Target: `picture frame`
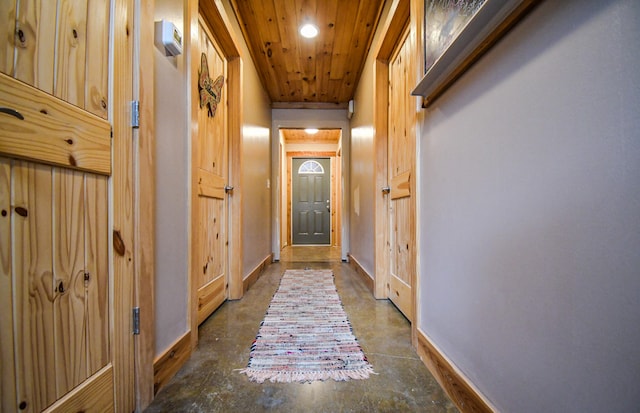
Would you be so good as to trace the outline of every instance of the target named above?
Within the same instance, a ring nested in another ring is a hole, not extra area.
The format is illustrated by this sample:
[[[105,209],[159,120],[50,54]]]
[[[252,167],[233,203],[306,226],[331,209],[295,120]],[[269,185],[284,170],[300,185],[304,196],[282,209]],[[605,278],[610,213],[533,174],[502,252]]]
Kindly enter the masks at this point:
[[[411,95],[423,97],[423,107],[427,108],[443,93],[474,63],[514,26],[527,13],[542,0],[417,0],[423,2],[421,21],[421,45],[424,71],[422,76]]]

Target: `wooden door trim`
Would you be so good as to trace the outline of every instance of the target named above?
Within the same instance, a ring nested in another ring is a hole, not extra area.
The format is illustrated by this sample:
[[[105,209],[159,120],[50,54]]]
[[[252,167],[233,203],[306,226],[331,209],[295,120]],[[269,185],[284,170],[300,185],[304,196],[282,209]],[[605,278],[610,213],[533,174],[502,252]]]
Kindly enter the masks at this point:
[[[414,48],[416,56],[421,56],[422,42],[419,32],[422,26],[423,0],[394,0],[380,36],[381,39],[375,50],[374,83],[374,118],[376,161],[376,174],[375,181],[377,190],[387,185],[388,130],[389,78],[390,69],[389,63],[395,51],[404,39],[408,30],[408,40]],[[377,193],[375,201],[376,236],[375,245],[375,280],[374,295],[378,298],[388,298],[387,285],[389,281],[389,267],[390,259],[387,244],[389,240],[389,223],[387,212],[390,196],[383,196]],[[418,305],[419,278],[418,274],[420,266],[419,253],[419,213],[416,186],[418,180],[419,160],[416,156],[413,168],[415,179],[412,179],[410,189],[416,198],[414,202],[415,216],[414,228],[415,234],[415,267],[411,280],[412,286],[411,311],[413,315],[412,330],[412,344],[417,347]],[[422,66],[420,59],[411,59],[409,81],[416,83]],[[424,114],[418,114],[413,118],[414,125],[413,132],[416,139],[416,153],[419,153],[418,122]]]
[[[113,163],[111,183],[113,192],[112,211],[113,245],[119,248],[113,248],[113,294],[110,298],[113,306],[112,330],[113,334],[112,351],[115,400],[115,411],[135,411],[134,343],[131,327],[131,312],[134,305],[135,250],[134,177],[133,134],[130,124],[129,102],[133,99],[133,37],[130,32],[134,25],[134,0],[115,0],[113,21],[115,26],[113,32],[112,72],[111,77],[113,84],[112,109],[113,131]]]
[[[137,168],[135,233],[136,242],[135,247],[135,305],[140,308],[140,333],[136,338],[135,370],[136,400],[137,411],[142,411],[150,404],[154,397],[155,317],[155,233],[155,196],[156,190],[155,175],[155,142],[154,71],[148,69],[154,66],[154,22],[155,0],[140,1],[138,21],[140,22],[137,42],[139,46],[137,50],[139,63],[135,69],[134,78],[137,77],[134,90],[140,103],[140,126],[137,132]]]
[[[336,210],[337,202],[336,203],[334,188],[336,188],[337,173],[334,171],[337,159],[337,155],[336,151],[293,151],[286,152],[287,168],[287,176],[286,180],[287,186],[286,190],[287,212],[287,232],[286,237],[287,245],[292,246],[292,170],[292,158],[330,158],[331,162],[330,184],[331,186],[331,200],[330,207],[332,211],[336,211],[336,215],[340,216],[341,211]],[[340,228],[336,228],[336,221],[332,217],[330,230],[331,236],[330,241],[330,245],[334,245],[335,234],[340,231]]]
[[[384,24],[381,39],[375,50],[374,77],[374,124],[375,136],[374,140],[375,154],[375,171],[374,225],[375,243],[374,266],[375,270],[374,279],[374,296],[380,300],[388,297],[387,285],[389,277],[389,265],[390,259],[387,244],[389,240],[388,233],[389,223],[387,214],[389,197],[383,193],[382,188],[388,185],[387,167],[388,145],[389,62],[397,46],[403,37],[410,17],[410,0],[394,0],[389,13],[389,17]]]
[[[389,93],[389,62],[399,43],[403,40],[406,29],[410,21],[410,0],[394,0],[382,30],[381,39],[374,52],[375,59],[374,68],[374,124],[375,136],[374,140],[375,154],[375,200],[374,225],[375,243],[374,266],[375,270],[374,279],[374,296],[379,299],[388,298],[389,265],[390,259],[387,245],[389,241],[389,221],[387,212],[388,208],[389,196],[383,193],[382,188],[389,184],[388,179],[387,159],[388,155],[388,115]]]

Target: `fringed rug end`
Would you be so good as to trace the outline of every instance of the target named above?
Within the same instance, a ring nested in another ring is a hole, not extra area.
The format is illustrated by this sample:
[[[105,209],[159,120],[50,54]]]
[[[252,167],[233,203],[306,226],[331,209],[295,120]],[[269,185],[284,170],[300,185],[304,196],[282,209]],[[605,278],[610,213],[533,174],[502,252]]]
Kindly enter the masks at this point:
[[[338,381],[359,380],[368,379],[371,374],[376,375],[372,367],[367,367],[362,369],[352,370],[326,371],[320,372],[301,372],[279,371],[267,371],[248,368],[239,371],[239,373],[247,375],[250,381],[262,383],[268,380],[273,383],[303,383],[317,381],[322,381],[331,380]]]

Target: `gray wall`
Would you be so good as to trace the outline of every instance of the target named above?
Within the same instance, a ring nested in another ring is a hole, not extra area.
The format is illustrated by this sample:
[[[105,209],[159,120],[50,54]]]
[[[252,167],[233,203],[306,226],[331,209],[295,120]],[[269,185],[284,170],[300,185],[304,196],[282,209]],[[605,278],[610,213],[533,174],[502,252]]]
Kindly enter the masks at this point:
[[[434,104],[421,126],[420,251],[419,326],[501,412],[636,412],[640,405],[640,111],[640,1],[572,1],[545,1]]]
[[[349,192],[352,200],[349,212],[351,223],[351,255],[369,275],[373,277],[375,272],[375,264],[374,260],[375,248],[374,224],[375,216],[375,202],[374,195],[376,190],[374,186],[376,176],[373,119],[373,64],[366,64],[355,97],[355,113],[351,121],[351,145],[352,153],[350,165],[351,187]]]
[[[188,226],[189,198],[188,190],[189,174],[189,143],[187,124],[187,86],[186,79],[188,70],[184,54],[176,57],[167,57],[156,46],[154,50],[155,98],[156,165],[156,210],[155,293],[156,311],[155,316],[156,344],[156,355],[164,351],[189,330],[187,322],[188,300]],[[183,24],[184,18],[183,1],[155,0],[155,20],[165,19],[171,21],[185,34]]]

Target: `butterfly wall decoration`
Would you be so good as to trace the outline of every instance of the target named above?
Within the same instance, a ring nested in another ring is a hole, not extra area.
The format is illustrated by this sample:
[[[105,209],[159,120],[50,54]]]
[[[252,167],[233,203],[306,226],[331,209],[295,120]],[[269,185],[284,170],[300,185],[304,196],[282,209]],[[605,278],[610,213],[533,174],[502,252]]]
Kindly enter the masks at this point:
[[[200,96],[200,109],[208,105],[208,114],[210,117],[214,117],[216,112],[218,103],[220,103],[222,94],[222,89],[224,82],[224,76],[220,75],[214,80],[209,77],[208,63],[206,54],[202,52],[201,59],[201,67],[199,71],[199,80],[198,85]]]

